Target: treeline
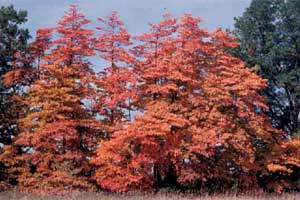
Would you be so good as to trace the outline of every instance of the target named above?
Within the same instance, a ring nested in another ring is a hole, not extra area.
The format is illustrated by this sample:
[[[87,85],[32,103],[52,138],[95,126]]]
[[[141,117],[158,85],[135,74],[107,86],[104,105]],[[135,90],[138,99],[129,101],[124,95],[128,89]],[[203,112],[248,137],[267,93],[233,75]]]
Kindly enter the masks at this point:
[[[16,12],[12,6],[0,8],[0,60],[1,68],[0,141],[2,145],[0,157],[0,185],[3,190],[16,185],[19,190],[32,191],[55,192],[74,190],[90,190],[101,189],[120,192],[136,190],[153,190],[169,187],[183,191],[188,190],[206,192],[254,190],[260,189],[279,192],[299,189],[300,147],[297,118],[292,114],[298,114],[296,74],[297,62],[286,57],[300,53],[293,42],[288,43],[286,35],[300,37],[291,30],[284,32],[289,24],[285,21],[287,17],[300,26],[300,18],[295,14],[286,14],[290,8],[300,8],[298,1],[282,1],[254,0],[243,16],[236,20],[235,38],[232,34],[220,29],[210,32],[200,27],[201,19],[188,14],[178,18],[166,13],[158,24],[150,24],[149,32],[133,37],[126,29],[117,12],[113,12],[108,16],[97,20],[97,26],[92,29],[85,28],[90,22],[73,4],[55,27],[38,29],[34,40],[30,44],[28,30],[20,28],[27,20],[25,11]],[[96,67],[90,62],[91,58],[102,60]],[[94,68],[102,68],[97,74]],[[276,50],[283,53],[271,53]],[[287,84],[280,84],[279,80]]]

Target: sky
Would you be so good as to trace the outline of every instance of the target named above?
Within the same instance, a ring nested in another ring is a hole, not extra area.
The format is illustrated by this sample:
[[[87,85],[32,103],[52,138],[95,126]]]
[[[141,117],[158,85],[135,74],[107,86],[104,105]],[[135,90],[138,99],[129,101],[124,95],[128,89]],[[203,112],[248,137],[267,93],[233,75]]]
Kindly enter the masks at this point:
[[[80,11],[84,13],[89,19],[95,22],[98,17],[105,17],[112,11],[118,11],[129,32],[133,34],[139,34],[148,31],[148,22],[158,22],[162,14],[168,12],[176,16],[180,16],[187,12],[203,19],[202,27],[208,28],[208,30],[212,30],[218,27],[234,29],[234,17],[241,16],[245,8],[249,6],[251,0],[0,0],[0,6],[6,6],[12,4],[14,5],[16,9],[28,10],[28,23],[24,26],[28,27],[33,36],[38,28],[49,27],[53,27],[68,8],[71,3],[79,6]]]
[[[172,13],[174,16],[179,17],[186,13],[190,13],[194,16],[200,17],[203,21],[200,26],[211,31],[219,27],[226,29],[234,29],[234,17],[241,16],[244,11],[250,4],[251,0],[0,0],[0,6],[7,6],[11,4],[18,10],[20,9],[28,11],[28,22],[24,25],[29,29],[33,39],[38,28],[55,27],[56,24],[68,8],[70,4],[74,4],[78,6],[80,11],[85,14],[88,19],[93,20],[89,28],[97,27],[97,18],[107,16],[113,11],[118,11],[121,18],[124,22],[129,33],[136,35],[144,33],[148,31],[148,22],[156,23],[161,19],[161,15],[165,13]],[[104,60],[99,59],[99,57],[91,57],[90,60],[92,64],[93,68],[96,72],[103,70],[106,64]]]

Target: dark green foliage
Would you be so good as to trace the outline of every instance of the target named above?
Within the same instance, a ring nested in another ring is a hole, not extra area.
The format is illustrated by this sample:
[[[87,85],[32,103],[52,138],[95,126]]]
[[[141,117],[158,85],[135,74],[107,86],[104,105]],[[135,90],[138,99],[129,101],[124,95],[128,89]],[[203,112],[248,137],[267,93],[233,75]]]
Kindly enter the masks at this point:
[[[244,13],[242,17],[236,18],[235,28],[234,32],[241,44],[240,47],[235,50],[234,54],[240,57],[247,62],[247,65],[253,67],[264,78],[268,79],[268,88],[264,91],[270,108],[269,113],[274,126],[286,131],[290,135],[300,135],[300,80],[300,1],[296,0],[253,0],[250,5]]]

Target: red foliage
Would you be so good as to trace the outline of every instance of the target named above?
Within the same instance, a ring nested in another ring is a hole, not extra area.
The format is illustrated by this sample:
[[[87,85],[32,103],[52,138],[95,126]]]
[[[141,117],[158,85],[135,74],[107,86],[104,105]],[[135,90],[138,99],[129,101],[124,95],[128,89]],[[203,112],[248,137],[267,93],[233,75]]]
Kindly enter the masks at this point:
[[[197,183],[204,184],[213,179],[229,185],[235,178],[246,181],[240,187],[252,187],[256,183],[255,172],[260,166],[256,162],[260,148],[254,141],[261,142],[267,145],[273,144],[273,133],[278,134],[270,125],[263,114],[258,114],[257,108],[265,109],[264,98],[257,92],[265,88],[265,81],[245,67],[243,62],[225,52],[225,49],[234,47],[238,44],[226,33],[219,30],[211,33],[199,28],[198,24],[201,20],[185,14],[178,25],[175,19],[167,17],[158,25],[151,25],[152,33],[143,35],[139,37],[145,43],[135,48],[143,58],[141,64],[136,66],[139,75],[143,97],[142,102],[145,102],[146,113],[127,125],[125,130],[117,131],[111,140],[101,143],[96,156],[91,163],[100,167],[96,171],[95,178],[101,187],[109,190],[124,191],[135,189],[151,188],[165,182],[174,181],[170,184],[188,184]]]
[[[24,86],[28,86],[32,84],[36,78],[38,78],[40,71],[40,64],[41,58],[45,53],[46,50],[50,48],[51,45],[52,29],[47,28],[43,29],[40,29],[37,31],[35,41],[29,44],[29,46],[27,50],[23,52],[17,52],[15,55],[16,58],[13,64],[13,69],[5,74],[3,77],[3,82],[5,85],[15,87],[15,91],[17,89],[16,87]]]
[[[16,158],[17,165],[23,165],[21,171],[17,166],[12,171],[16,170],[19,174],[17,178],[20,188],[24,189],[51,190],[57,190],[89,188],[90,186],[87,180],[83,175],[89,171],[86,152],[89,152],[90,148],[85,142],[85,136],[89,134],[91,128],[94,124],[92,118],[85,108],[82,101],[88,94],[89,90],[88,85],[93,73],[89,63],[85,58],[94,54],[91,37],[95,31],[82,28],[90,22],[81,14],[77,10],[76,6],[70,6],[70,8],[54,30],[59,34],[58,38],[52,42],[48,40],[49,29],[42,30],[43,36],[39,35],[36,44],[37,48],[35,50],[40,56],[40,77],[29,89],[27,93],[26,101],[30,109],[25,118],[21,119],[22,131],[15,140],[14,147],[19,149]]]
[[[185,187],[210,187],[214,183],[214,189],[234,187],[238,189],[255,188],[262,184],[267,188],[279,192],[285,189],[297,189],[300,176],[298,172],[300,168],[299,139],[284,139],[282,132],[272,128],[264,112],[267,108],[264,97],[260,93],[266,86],[266,81],[245,66],[243,62],[229,54],[228,50],[236,47],[238,43],[228,33],[218,29],[211,33],[199,27],[200,19],[187,14],[178,19],[167,13],[159,24],[150,24],[150,32],[134,37],[139,42],[132,48],[131,36],[126,30],[116,11],[105,18],[99,18],[98,37],[93,39],[94,31],[84,28],[90,21],[77,11],[76,5],[71,7],[55,28],[40,29],[28,52],[16,54],[15,69],[5,75],[4,84],[16,87],[30,87],[21,95],[16,97],[21,98],[28,108],[26,115],[20,121],[21,132],[14,140],[13,145],[4,147],[0,159],[9,170],[11,180],[16,180],[19,184],[20,189],[50,191],[57,191],[92,188],[90,183],[91,165],[95,169],[93,178],[101,188],[113,191],[121,191],[151,189],[168,185]],[[88,60],[88,56],[94,56],[96,51],[106,66],[98,75],[94,73]],[[92,110],[85,103],[88,99],[92,101]],[[57,39],[51,39],[52,33],[57,34]],[[100,133],[106,139],[99,142]],[[93,155],[97,141],[99,146]],[[132,111],[137,115],[133,120]]]
[[[3,83],[5,86],[10,88],[10,92],[9,97],[6,101],[7,105],[11,104],[7,110],[12,114],[7,117],[3,123],[8,125],[10,129],[20,129],[18,121],[23,118],[30,109],[26,100],[26,95],[27,88],[33,84],[35,80],[39,78],[40,67],[40,59],[47,49],[51,44],[50,41],[52,34],[51,29],[39,29],[37,33],[35,40],[31,43],[28,46],[24,51],[18,52],[14,55],[15,59],[13,63],[13,68],[5,74],[3,76]],[[5,166],[2,166],[8,171],[7,176],[7,181],[14,183],[18,176],[18,172],[24,170],[21,163],[15,156],[18,152],[18,148],[15,149],[13,146],[7,146],[3,148],[4,153],[0,157],[1,160]],[[8,139],[6,145],[12,144],[13,137],[16,137],[16,135],[8,135]],[[19,135],[19,132],[15,133]],[[2,133],[4,137],[4,133]]]
[[[99,56],[109,65],[100,72],[96,83],[98,87],[98,91],[96,94],[96,101],[95,103],[96,109],[103,119],[102,122],[107,133],[109,133],[117,129],[121,121],[131,121],[131,113],[134,108],[134,102],[136,102],[136,78],[131,66],[135,60],[133,56],[129,52],[129,48],[131,44],[130,36],[123,27],[124,23],[118,18],[118,12],[112,12],[109,16],[104,19],[100,18],[98,19],[102,26],[96,28],[100,30],[100,34],[96,41]]]

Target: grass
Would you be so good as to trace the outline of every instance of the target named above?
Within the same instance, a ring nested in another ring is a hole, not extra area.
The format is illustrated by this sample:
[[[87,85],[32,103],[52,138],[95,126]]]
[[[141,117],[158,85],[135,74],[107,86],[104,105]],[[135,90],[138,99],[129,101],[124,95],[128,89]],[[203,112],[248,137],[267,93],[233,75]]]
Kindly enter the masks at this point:
[[[22,193],[14,191],[10,191],[8,192],[4,192],[0,193],[0,200],[120,200],[118,199],[125,200],[300,200],[300,194],[294,193],[278,195],[266,194],[261,194],[243,195],[245,196],[237,195],[215,195],[211,196],[205,195],[195,195],[179,193],[165,193],[147,194],[123,195],[112,194],[100,193],[90,193],[92,192],[86,193],[85,192],[79,193],[73,193],[62,196],[60,195],[42,195]]]

